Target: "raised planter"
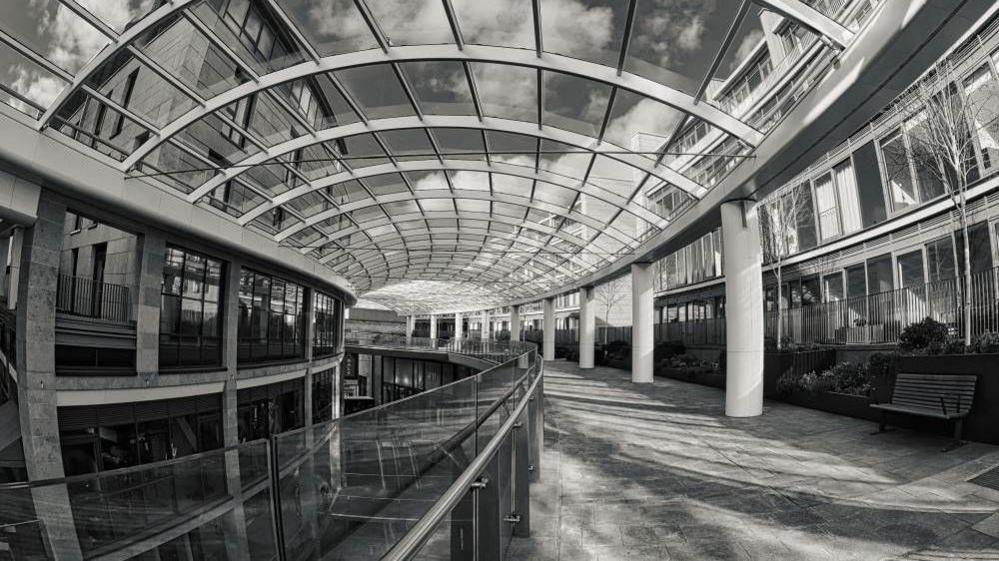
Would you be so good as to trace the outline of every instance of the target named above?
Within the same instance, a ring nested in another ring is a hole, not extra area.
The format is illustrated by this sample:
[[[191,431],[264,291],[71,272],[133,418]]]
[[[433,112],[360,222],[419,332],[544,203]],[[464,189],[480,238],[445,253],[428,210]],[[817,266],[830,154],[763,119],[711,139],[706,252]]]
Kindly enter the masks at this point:
[[[719,372],[712,367],[705,366],[687,367],[664,367],[656,367],[654,371],[655,375],[688,382],[720,388],[725,388],[725,374]]]
[[[867,420],[878,421],[879,413],[869,407],[871,401],[869,397],[833,392],[820,392],[816,393],[804,392],[796,392],[778,399],[787,403],[831,413]]]

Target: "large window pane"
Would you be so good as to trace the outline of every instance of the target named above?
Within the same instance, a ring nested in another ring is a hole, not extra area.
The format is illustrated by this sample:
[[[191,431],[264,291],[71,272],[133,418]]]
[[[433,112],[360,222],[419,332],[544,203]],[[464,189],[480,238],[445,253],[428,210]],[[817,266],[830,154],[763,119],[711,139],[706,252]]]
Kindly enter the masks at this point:
[[[887,215],[885,205],[885,199],[875,146],[873,141],[864,145],[853,154],[854,165],[857,175],[858,192],[863,226],[868,227],[884,221]]]

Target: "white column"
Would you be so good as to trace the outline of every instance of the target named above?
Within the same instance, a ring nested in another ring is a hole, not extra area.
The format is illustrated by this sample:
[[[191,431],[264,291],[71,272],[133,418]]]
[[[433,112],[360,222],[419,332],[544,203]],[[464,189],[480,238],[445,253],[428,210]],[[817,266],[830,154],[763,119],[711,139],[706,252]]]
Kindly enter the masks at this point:
[[[763,410],[764,354],[763,319],[762,255],[759,233],[756,203],[751,201],[732,201],[721,205],[724,268],[725,274],[727,355],[726,360],[726,415],[740,417],[761,415]]]
[[[489,319],[488,311],[481,311],[481,331],[480,336],[483,341],[489,340],[489,334],[488,317]]]
[[[461,313],[455,313],[454,322],[455,320],[454,339],[457,340],[461,340],[463,337],[463,327],[462,323],[463,321]]]
[[[632,383],[653,383],[654,320],[654,304],[652,270],[652,263],[639,263],[631,265],[632,285]]]
[[[413,315],[411,315],[406,317],[406,341],[407,345],[412,343],[413,332],[415,331],[416,317]]]
[[[429,336],[432,342],[436,340],[438,331],[437,326],[437,316],[432,314],[430,317],[430,332]]]
[[[582,369],[590,369],[594,367],[595,310],[593,298],[594,292],[593,287],[582,287],[579,292],[579,324],[578,329],[579,351],[579,367]]]
[[[511,341],[520,341],[521,327],[520,310],[519,306],[512,306],[510,314],[510,323]]]
[[[554,360],[555,356],[555,298],[547,298],[544,300],[543,317],[543,359],[549,361]]]

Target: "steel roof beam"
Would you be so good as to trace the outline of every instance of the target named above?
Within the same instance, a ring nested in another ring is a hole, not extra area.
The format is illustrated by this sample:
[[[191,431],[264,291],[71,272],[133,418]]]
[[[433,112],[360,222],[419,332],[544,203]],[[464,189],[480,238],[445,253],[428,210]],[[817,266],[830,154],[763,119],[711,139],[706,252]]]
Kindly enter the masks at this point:
[[[553,141],[600,154],[628,165],[668,182],[699,198],[705,194],[707,189],[669,167],[655,165],[655,160],[637,155],[621,148],[606,144],[597,145],[592,138],[576,133],[548,126],[539,127],[534,123],[493,118],[480,118],[469,116],[450,116],[426,115],[422,119],[416,116],[388,118],[339,126],[319,131],[314,135],[305,135],[280,143],[237,162],[192,191],[187,197],[190,202],[195,202],[218,186],[250,169],[301,149],[317,144],[367,133],[376,133],[403,129],[438,128],[457,128],[504,132]]]
[[[241,98],[278,85],[312,75],[372,64],[415,61],[457,61],[507,64],[569,74],[619,87],[647,97],[696,116],[740,139],[752,147],[763,139],[763,134],[740,120],[708,104],[696,103],[694,97],[675,88],[624,71],[619,76],[615,68],[548,52],[538,59],[533,52],[516,48],[465,44],[461,50],[454,45],[393,46],[388,52],[375,49],[325,57],[314,62],[309,61],[263,75],[258,82],[248,82],[232,88],[208,100],[203,107],[194,108],[163,128],[163,137],[168,138],[204,116]],[[125,168],[130,167],[154,149],[160,141],[151,140],[139,147],[125,163]]]

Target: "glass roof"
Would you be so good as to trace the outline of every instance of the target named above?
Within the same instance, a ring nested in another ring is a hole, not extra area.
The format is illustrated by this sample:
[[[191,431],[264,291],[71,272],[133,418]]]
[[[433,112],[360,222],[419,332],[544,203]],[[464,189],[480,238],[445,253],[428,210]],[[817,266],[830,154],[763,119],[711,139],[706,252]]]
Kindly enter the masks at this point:
[[[760,114],[766,97],[743,86],[776,88],[772,67],[789,71],[810,52],[828,48],[816,35],[814,22],[789,20],[768,9],[800,0],[727,2],[692,0],[84,0],[8,0],[0,4],[0,101],[88,148],[136,181],[150,181],[309,255],[352,282],[359,293],[402,310],[474,310],[560,289],[635,250],[737,166],[777,122],[772,113]],[[769,43],[787,45],[771,53]]]

